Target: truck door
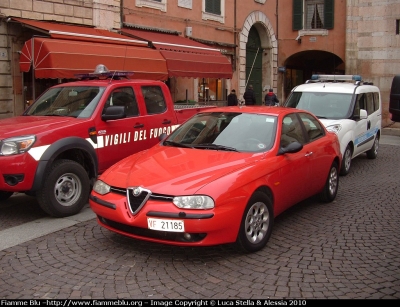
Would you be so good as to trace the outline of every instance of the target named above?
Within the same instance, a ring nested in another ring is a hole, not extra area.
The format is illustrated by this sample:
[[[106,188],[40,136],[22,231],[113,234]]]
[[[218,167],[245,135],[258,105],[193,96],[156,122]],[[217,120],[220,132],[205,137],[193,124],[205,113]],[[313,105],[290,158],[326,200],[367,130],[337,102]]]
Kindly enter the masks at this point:
[[[107,97],[107,99],[102,111],[104,112],[110,106],[124,106],[126,118],[104,121],[100,120],[96,126],[97,132],[99,169],[100,173],[123,158],[128,156],[136,152],[144,149],[144,145],[134,141],[134,136],[141,128],[135,128],[135,124],[140,117],[138,102],[135,94],[133,88],[129,86],[115,88]]]
[[[168,93],[164,93],[162,86],[149,84],[150,85],[141,85],[139,90],[137,92],[143,104],[140,104],[144,127],[143,128],[145,133],[141,139],[144,145],[148,148],[159,142],[159,136],[163,133],[170,134],[173,128],[177,123],[176,116],[172,101]]]

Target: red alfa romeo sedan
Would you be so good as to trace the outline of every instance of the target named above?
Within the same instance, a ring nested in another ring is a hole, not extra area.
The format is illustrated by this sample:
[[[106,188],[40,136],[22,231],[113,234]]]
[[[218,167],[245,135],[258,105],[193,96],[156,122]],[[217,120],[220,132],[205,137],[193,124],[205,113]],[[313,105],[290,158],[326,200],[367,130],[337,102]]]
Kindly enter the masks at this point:
[[[188,120],[167,137],[163,137],[158,144],[149,149],[133,155],[118,162],[101,175],[94,185],[90,198],[90,206],[96,214],[99,225],[119,234],[141,240],[183,246],[206,246],[233,243],[246,252],[256,252],[266,245],[271,235],[275,217],[290,207],[314,195],[319,195],[321,202],[332,202],[338,193],[339,178],[338,174],[341,163],[340,145],[336,133],[328,132],[317,118],[309,112],[290,108],[259,106],[235,106],[215,108],[200,113]]]

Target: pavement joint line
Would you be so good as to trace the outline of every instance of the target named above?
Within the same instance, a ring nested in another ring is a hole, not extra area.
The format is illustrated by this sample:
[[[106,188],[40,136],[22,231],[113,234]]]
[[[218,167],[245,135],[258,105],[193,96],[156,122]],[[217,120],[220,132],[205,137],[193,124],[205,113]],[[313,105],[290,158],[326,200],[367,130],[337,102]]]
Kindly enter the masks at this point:
[[[89,207],[85,207],[79,214],[64,218],[45,217],[34,221],[0,231],[0,251],[4,250],[40,237],[63,229],[95,218],[95,214]]]

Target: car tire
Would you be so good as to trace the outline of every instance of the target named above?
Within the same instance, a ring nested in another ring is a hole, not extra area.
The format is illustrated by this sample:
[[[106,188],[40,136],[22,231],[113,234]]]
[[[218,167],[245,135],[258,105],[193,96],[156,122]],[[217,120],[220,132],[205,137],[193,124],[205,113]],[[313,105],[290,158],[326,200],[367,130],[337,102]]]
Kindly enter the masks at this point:
[[[36,194],[39,205],[45,212],[54,217],[65,217],[74,215],[81,211],[81,210],[88,201],[90,190],[90,183],[87,172],[85,170],[80,164],[74,161],[62,159],[54,162],[54,163],[46,175],[44,181],[42,188],[38,190]]]
[[[328,176],[323,189],[319,194],[319,197],[321,201],[326,202],[332,202],[336,197],[338,191],[339,183],[339,173],[338,164],[335,160],[331,165]]]
[[[4,201],[10,198],[13,194],[13,192],[4,191],[0,191],[0,201]]]
[[[239,248],[240,249],[245,252],[255,252],[265,247],[271,235],[274,221],[273,209],[271,200],[266,194],[259,191],[256,191],[250,199],[245,209],[242,219],[236,243]]]
[[[340,175],[344,176],[348,174],[350,170],[351,166],[352,158],[352,150],[350,145],[347,145],[347,146],[343,155],[343,157],[340,171]]]
[[[376,158],[378,154],[379,142],[379,137],[377,136],[376,135],[372,148],[366,152],[368,160],[369,159],[374,159]]]

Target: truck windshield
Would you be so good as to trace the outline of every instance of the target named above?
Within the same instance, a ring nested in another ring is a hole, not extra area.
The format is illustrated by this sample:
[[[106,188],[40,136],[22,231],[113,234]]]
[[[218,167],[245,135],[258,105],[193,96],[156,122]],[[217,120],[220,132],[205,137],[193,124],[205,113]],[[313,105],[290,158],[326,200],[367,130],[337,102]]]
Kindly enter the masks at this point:
[[[349,116],[352,98],[352,94],[334,93],[308,92],[293,92],[285,103],[285,106],[294,108],[306,110],[314,114],[319,118],[336,119],[343,119]]]
[[[104,87],[92,86],[82,86],[78,87],[62,87],[50,88],[45,92],[25,111],[24,115],[45,116],[65,116],[79,118],[87,118],[91,116],[97,105],[101,96],[105,89]]]

